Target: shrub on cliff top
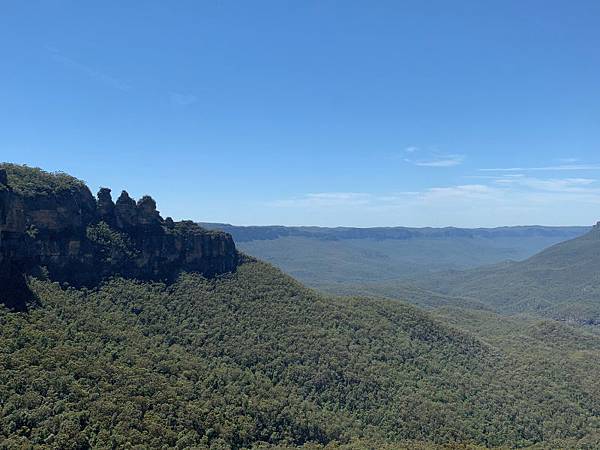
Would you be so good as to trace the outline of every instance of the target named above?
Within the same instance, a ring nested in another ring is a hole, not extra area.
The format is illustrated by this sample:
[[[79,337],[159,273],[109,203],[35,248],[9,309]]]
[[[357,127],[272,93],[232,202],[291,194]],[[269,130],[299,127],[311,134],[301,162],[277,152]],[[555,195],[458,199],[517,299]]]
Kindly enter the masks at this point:
[[[85,187],[85,183],[78,179],[62,172],[47,172],[39,168],[34,168],[22,165],[7,163],[0,163],[0,168],[6,170],[8,177],[8,185],[16,192],[24,196],[29,197],[39,195],[50,195],[75,189],[80,189]]]

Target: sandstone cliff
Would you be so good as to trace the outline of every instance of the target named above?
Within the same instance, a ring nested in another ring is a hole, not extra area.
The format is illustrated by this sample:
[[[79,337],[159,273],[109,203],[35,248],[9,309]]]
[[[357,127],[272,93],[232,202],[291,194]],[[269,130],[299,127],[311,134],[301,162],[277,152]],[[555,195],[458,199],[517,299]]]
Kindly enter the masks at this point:
[[[41,170],[4,163],[0,168],[0,301],[13,309],[23,309],[27,301],[24,278],[26,274],[44,275],[53,280],[77,286],[91,286],[112,275],[143,279],[171,281],[182,271],[192,271],[211,276],[235,270],[239,259],[233,240],[228,233],[208,231],[190,221],[176,222],[161,217],[152,198],[146,195],[136,203],[125,191],[113,202],[110,189],[101,188],[96,200],[84,183],[64,174],[50,174]]]

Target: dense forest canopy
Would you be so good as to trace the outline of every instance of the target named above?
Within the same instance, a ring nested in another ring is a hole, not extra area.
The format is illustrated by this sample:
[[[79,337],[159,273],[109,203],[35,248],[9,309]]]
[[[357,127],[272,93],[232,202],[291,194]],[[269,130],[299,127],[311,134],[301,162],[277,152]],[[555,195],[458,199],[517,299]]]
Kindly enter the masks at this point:
[[[6,171],[8,178],[8,184],[18,193],[26,197],[30,197],[38,195],[54,195],[68,190],[85,188],[85,182],[63,172],[48,172],[41,169],[20,165],[8,163],[0,163],[0,168]]]
[[[438,274],[419,280],[420,286],[448,295],[476,298],[491,308],[507,314],[522,313],[541,315],[558,319],[593,325],[600,324],[600,275],[598,271],[600,264],[600,225],[597,225],[584,235],[552,246],[522,262],[515,262],[461,272],[453,272]]]
[[[247,262],[236,273],[211,280],[192,274],[184,275],[173,286],[115,278],[95,290],[66,289],[47,281],[31,281],[42,306],[28,313],[1,312],[0,397],[2,401],[1,437],[8,447],[33,445],[51,448],[141,448],[146,447],[249,448],[260,444],[286,446],[352,444],[360,448],[378,448],[386,442],[399,448],[459,442],[488,447],[523,446],[592,448],[598,444],[600,396],[592,375],[599,362],[600,342],[592,336],[560,326],[550,331],[541,323],[525,333],[531,349],[539,349],[539,356],[491,338],[489,343],[403,303],[355,298],[327,298],[305,288],[265,263]],[[548,332],[564,334],[560,356],[542,352]]]

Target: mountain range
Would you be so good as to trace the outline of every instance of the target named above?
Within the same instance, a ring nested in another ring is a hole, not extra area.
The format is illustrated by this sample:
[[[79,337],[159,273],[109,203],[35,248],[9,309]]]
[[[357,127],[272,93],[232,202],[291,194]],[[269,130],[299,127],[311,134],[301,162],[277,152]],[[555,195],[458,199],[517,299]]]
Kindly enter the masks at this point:
[[[402,227],[380,228],[334,228],[266,226],[244,227],[221,224],[201,223],[203,227],[227,232],[233,236],[239,249],[251,255],[269,262],[310,286],[332,293],[360,292],[373,295],[397,296],[398,291],[407,289],[406,282],[417,278],[426,279],[434,273],[452,270],[464,270],[502,262],[523,260],[550,246],[582,235],[589,231],[591,227],[557,227],[531,226],[469,229],[459,228],[410,228]]]

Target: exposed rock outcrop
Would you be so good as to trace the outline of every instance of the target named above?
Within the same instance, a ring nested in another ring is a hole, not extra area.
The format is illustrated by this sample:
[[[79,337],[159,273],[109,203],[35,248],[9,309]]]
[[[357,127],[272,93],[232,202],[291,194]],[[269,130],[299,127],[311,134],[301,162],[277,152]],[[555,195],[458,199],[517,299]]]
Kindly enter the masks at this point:
[[[42,181],[34,178],[40,174],[44,177],[53,176],[42,171],[5,164],[0,170],[0,282],[3,288],[0,294],[0,301],[15,309],[24,309],[26,297],[16,294],[24,285],[24,275],[44,272],[53,280],[77,286],[91,286],[110,276],[117,275],[134,278],[171,281],[182,271],[192,271],[211,276],[235,270],[240,258],[230,234],[205,230],[192,222],[175,222],[171,219],[163,220],[156,208],[156,202],[147,195],[136,203],[124,190],[115,204],[109,188],[100,188],[96,200],[85,185],[77,180],[61,178],[61,183],[50,187],[41,185]]]
[[[111,193],[111,189],[102,187],[97,194],[97,210],[99,218],[111,226],[115,226],[115,204],[112,199]]]
[[[126,230],[135,227],[137,223],[137,219],[138,211],[136,207],[136,203],[129,195],[126,191],[123,190],[116,203],[115,213],[115,217],[118,228]]]

